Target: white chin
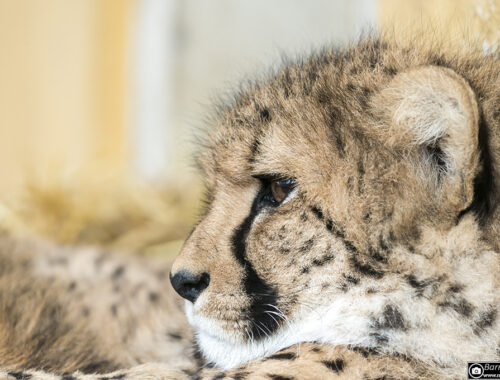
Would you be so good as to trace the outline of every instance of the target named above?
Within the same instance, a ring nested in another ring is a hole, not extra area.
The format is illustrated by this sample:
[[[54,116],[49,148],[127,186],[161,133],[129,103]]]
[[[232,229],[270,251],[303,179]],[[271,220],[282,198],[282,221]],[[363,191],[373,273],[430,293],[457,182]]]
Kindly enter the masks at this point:
[[[225,369],[232,368],[252,360],[268,356],[278,351],[295,343],[296,342],[290,342],[280,333],[275,333],[272,337],[250,342],[242,343],[236,343],[232,342],[228,339],[221,339],[198,328],[196,335],[198,344],[204,357],[211,363],[218,367]]]
[[[206,360],[212,364],[223,369],[229,369],[250,361],[271,355],[280,350],[301,342],[309,342],[328,343],[334,345],[366,345],[370,318],[359,316],[357,311],[351,314],[349,307],[352,303],[350,299],[339,297],[336,301],[314,313],[307,313],[284,325],[270,336],[253,341],[242,342],[239,337],[230,334],[224,330],[216,320],[199,315],[194,312],[192,303],[186,301],[186,312],[189,323],[196,329],[196,338],[201,351]],[[373,306],[368,304],[368,308]]]
[[[290,325],[275,332],[272,336],[261,339],[257,341],[243,342],[237,337],[227,333],[220,326],[215,320],[201,316],[193,311],[193,304],[190,302],[186,302],[185,309],[188,321],[196,330],[196,338],[201,351],[206,360],[212,364],[223,369],[229,369],[252,360],[268,356],[282,349],[301,341],[297,334],[291,334],[290,332],[297,329]]]
[[[201,316],[193,312],[193,304],[190,302],[186,302],[185,309],[188,321],[196,330],[196,338],[201,351],[206,360],[216,366],[225,369],[229,369],[252,360],[270,355],[297,342],[291,342],[290,339],[285,339],[286,334],[279,331],[274,334],[270,337],[257,341],[247,342],[243,342],[235,336],[232,336],[222,329],[219,324],[215,320]]]

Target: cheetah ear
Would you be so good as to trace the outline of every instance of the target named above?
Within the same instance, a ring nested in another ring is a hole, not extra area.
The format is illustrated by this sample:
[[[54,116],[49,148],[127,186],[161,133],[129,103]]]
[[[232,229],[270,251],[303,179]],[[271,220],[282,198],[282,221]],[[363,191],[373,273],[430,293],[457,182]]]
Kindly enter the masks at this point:
[[[450,69],[433,66],[422,66],[397,74],[386,87],[374,96],[372,105],[375,115],[380,116],[381,124],[375,127],[375,133],[380,135],[384,142],[394,148],[418,153],[426,178],[435,179],[433,183],[449,196],[451,190],[462,199],[461,203],[470,203],[473,196],[473,182],[478,169],[479,156],[478,141],[478,107],[474,93],[465,80]]]

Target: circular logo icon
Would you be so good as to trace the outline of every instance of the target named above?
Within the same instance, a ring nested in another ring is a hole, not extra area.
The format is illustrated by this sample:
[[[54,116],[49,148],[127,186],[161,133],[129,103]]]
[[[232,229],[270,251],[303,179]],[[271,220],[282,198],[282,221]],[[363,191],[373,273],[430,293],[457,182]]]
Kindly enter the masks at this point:
[[[484,372],[484,369],[482,365],[477,363],[475,363],[469,366],[469,376],[472,378],[481,378]]]

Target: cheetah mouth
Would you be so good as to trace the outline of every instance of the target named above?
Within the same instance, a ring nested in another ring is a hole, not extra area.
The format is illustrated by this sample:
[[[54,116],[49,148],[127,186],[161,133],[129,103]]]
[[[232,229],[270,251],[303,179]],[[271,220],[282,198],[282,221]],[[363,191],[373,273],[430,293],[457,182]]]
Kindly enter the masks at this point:
[[[221,343],[226,342],[232,344],[240,344],[245,342],[244,335],[244,328],[240,326],[234,326],[231,328],[230,324],[236,325],[238,323],[234,321],[227,321],[206,316],[202,314],[198,313],[193,310],[193,304],[187,301],[185,307],[185,311],[189,324],[195,328],[197,335],[204,336]]]
[[[186,314],[189,322],[195,329],[196,340],[202,354],[208,362],[224,369],[228,369],[261,357],[265,357],[293,344],[297,343],[296,339],[290,340],[291,334],[287,331],[283,331],[279,330],[272,335],[267,336],[263,339],[256,340],[252,339],[244,339],[247,337],[244,328],[229,330],[223,329],[224,321],[204,316],[194,312],[193,306],[186,303]]]
[[[186,302],[186,314],[189,322],[196,330],[196,339],[201,352],[208,362],[225,369],[240,365],[255,359],[269,356],[280,350],[298,343],[309,342],[325,343],[333,345],[350,345],[365,346],[371,344],[369,336],[371,323],[370,318],[360,314],[359,309],[352,307],[352,301],[348,296],[339,297],[328,305],[313,312],[304,307],[304,312],[297,315],[272,333],[258,339],[248,339],[244,327],[240,326],[231,327],[231,321],[227,322],[214,318],[208,317],[194,311],[194,307],[190,302]],[[366,304],[367,311],[371,311],[374,304]],[[224,323],[228,323],[226,330]]]

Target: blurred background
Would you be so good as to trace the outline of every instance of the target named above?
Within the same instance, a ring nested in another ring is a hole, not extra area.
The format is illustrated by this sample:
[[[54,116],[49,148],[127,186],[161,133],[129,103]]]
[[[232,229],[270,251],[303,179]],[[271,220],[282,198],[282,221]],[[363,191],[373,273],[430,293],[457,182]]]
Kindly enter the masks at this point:
[[[66,244],[96,244],[151,255],[174,255],[197,217],[201,188],[191,161],[193,132],[202,126],[213,98],[241,81],[280,63],[280,57],[300,54],[327,43],[342,44],[357,38],[362,31],[386,30],[398,37],[410,37],[415,30],[452,46],[464,47],[469,41],[479,43],[485,51],[497,48],[500,37],[500,0],[203,0],[0,0],[0,226],[11,234],[40,236]]]

